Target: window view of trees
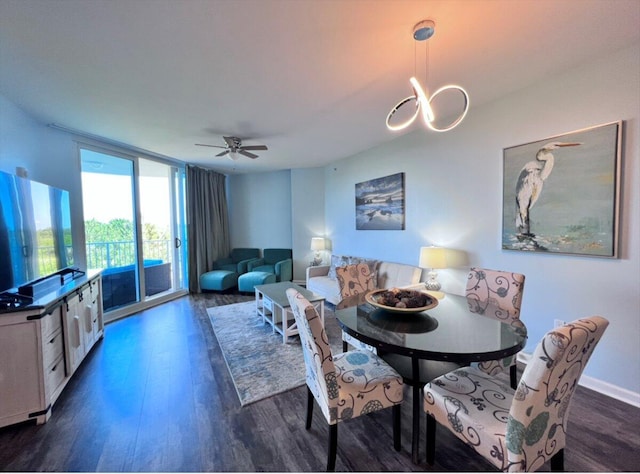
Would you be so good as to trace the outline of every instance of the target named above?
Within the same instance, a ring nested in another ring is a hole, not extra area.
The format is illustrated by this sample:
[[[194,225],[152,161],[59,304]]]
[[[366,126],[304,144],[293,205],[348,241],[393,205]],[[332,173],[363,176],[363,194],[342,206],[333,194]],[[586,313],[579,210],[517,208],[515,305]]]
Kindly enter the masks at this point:
[[[87,260],[89,268],[104,268],[117,267],[134,264],[136,260],[135,243],[131,236],[135,235],[133,222],[122,218],[113,219],[106,223],[100,222],[93,218],[85,222],[85,231],[87,246]],[[154,224],[147,223],[143,224],[143,254],[145,259],[159,259],[165,261],[170,261],[170,235],[168,229],[161,229]]]

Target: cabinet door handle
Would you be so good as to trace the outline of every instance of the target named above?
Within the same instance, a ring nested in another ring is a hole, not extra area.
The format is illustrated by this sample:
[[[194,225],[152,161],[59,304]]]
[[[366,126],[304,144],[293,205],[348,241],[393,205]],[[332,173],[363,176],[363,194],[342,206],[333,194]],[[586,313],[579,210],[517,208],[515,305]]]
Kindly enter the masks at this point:
[[[74,338],[75,340],[73,341],[76,348],[80,346],[80,319],[78,315],[74,315],[74,327],[75,331]]]
[[[92,306],[88,303],[85,308],[85,331],[89,333],[90,332],[92,332]]]

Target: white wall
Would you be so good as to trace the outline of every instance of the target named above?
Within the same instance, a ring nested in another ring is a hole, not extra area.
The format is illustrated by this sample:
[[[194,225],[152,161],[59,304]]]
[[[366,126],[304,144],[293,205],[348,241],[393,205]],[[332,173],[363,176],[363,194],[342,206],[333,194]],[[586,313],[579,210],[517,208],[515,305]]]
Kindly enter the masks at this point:
[[[293,275],[295,280],[306,280],[306,269],[314,257],[314,251],[310,250],[311,237],[324,237],[325,228],[324,203],[325,198],[324,175],[324,168],[310,168],[306,169],[295,169],[291,171],[292,213],[292,239],[294,259]],[[325,251],[324,256],[328,260],[330,253]]]
[[[464,122],[453,132],[438,134],[420,128],[390,143],[338,162],[326,168],[326,232],[333,242],[334,253],[365,256],[417,265],[419,246],[431,244],[468,251],[470,265],[521,272],[527,276],[521,317],[528,326],[529,340],[525,350],[531,352],[544,333],[553,327],[554,319],[570,320],[596,314],[606,317],[611,324],[584,373],[613,392],[617,390],[637,401],[640,390],[640,181],[638,144],[640,100],[640,44],[506,96],[496,102],[472,108]],[[502,152],[503,148],[621,119],[625,121],[623,144],[623,179],[620,259],[582,257],[501,250],[502,174]],[[355,231],[354,189],[355,183],[400,172],[406,173],[406,231]],[[440,271],[444,291],[463,293],[467,269]]]
[[[229,213],[230,239],[233,247],[278,248],[292,248],[291,203],[291,174],[289,170],[269,173],[230,175],[227,179],[229,202]]]
[[[16,168],[21,167],[27,170],[29,179],[37,181],[69,191],[70,196],[75,265],[85,268],[85,259],[84,244],[80,166],[76,145],[69,134],[57,131],[39,123],[26,113],[0,94],[0,170],[16,175]]]

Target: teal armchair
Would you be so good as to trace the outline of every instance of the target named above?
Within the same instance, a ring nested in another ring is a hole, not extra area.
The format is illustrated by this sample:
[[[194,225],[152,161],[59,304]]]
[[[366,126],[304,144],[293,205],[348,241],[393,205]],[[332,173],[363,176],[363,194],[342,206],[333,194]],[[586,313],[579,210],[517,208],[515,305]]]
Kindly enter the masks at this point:
[[[293,270],[292,249],[264,249],[262,258],[250,261],[248,264],[248,272],[256,271],[272,273],[276,275],[276,282],[287,281],[291,281],[293,277]]]
[[[235,272],[239,275],[246,273],[248,270],[248,263],[253,260],[260,258],[260,250],[257,248],[233,248],[229,257],[219,259],[213,263],[213,266],[212,270],[225,270]]]

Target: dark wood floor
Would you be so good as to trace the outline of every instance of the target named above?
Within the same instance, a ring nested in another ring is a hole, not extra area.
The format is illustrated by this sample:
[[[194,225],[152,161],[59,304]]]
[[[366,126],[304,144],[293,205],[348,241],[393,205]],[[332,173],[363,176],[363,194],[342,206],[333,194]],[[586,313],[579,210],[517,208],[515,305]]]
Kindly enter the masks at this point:
[[[249,296],[208,294],[186,297],[107,325],[105,339],[98,344],[84,362],[55,405],[50,421],[44,425],[22,424],[0,429],[0,469],[7,471],[183,471],[322,471],[326,464],[327,424],[317,409],[311,431],[304,430],[306,390],[302,387],[242,408],[207,316],[205,307],[253,299]],[[407,391],[407,402],[403,407],[403,440],[401,453],[392,448],[390,413],[377,413],[340,424],[336,470],[343,471],[485,471],[493,468],[446,431],[439,428],[435,466],[430,467],[425,464],[423,440],[420,466],[411,463],[410,402],[411,392]],[[575,395],[570,418],[565,464],[567,471],[640,471],[640,410],[581,387]]]

